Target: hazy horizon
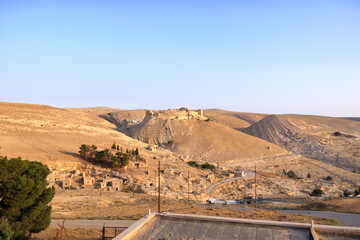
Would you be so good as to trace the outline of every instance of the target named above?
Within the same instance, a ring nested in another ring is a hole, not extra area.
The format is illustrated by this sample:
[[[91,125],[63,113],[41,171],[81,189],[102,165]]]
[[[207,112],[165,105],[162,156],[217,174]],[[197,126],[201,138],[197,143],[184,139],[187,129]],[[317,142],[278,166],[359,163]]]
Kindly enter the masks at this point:
[[[46,1],[26,2],[0,1],[0,81],[2,85],[0,101],[51,105],[55,107],[85,107],[102,106],[124,109],[162,109],[186,107],[194,109],[218,108],[232,111],[277,114],[300,114],[342,117],[360,117],[360,2],[348,0],[342,1],[304,1],[300,2],[278,1],[269,2],[237,1],[183,1],[179,2],[157,1],[152,2],[134,1],[130,2],[108,1]]]

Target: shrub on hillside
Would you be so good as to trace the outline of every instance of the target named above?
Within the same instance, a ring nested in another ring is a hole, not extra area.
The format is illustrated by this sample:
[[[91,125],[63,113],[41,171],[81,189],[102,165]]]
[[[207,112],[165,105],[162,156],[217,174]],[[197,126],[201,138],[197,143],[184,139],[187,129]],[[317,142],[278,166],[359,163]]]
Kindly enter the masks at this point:
[[[328,175],[325,179],[328,181],[332,181],[333,179],[333,177],[329,176]]]
[[[321,197],[323,193],[324,192],[320,189],[315,189],[311,192],[313,193],[310,193],[310,196],[314,196]]]
[[[206,163],[200,166],[204,169],[206,169],[215,170],[215,166],[212,164]]]
[[[294,173],[296,172],[292,171],[286,172],[283,168],[283,173],[289,177],[289,178],[298,179],[300,178]]]
[[[197,167],[199,166],[197,162],[195,161],[189,161],[188,163],[190,166]]]
[[[188,164],[193,167],[198,167],[204,169],[215,170],[216,166],[215,168],[215,165],[207,163],[200,165],[195,161],[189,161]]]

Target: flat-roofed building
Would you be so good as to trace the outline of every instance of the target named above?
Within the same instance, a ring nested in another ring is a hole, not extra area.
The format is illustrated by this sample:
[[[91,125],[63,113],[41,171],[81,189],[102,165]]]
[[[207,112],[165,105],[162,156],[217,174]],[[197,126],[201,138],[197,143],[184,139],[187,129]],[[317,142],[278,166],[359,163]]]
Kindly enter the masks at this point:
[[[181,214],[167,213],[151,213],[135,223],[113,240],[131,240],[154,239],[183,240],[206,239],[221,240],[244,239],[248,240],[283,239],[311,240],[316,239],[330,240],[341,239],[351,240],[360,239],[360,228],[339,226],[332,226],[318,225],[303,223],[286,222],[259,220],[206,216]],[[319,229],[320,234],[317,233],[317,229]]]

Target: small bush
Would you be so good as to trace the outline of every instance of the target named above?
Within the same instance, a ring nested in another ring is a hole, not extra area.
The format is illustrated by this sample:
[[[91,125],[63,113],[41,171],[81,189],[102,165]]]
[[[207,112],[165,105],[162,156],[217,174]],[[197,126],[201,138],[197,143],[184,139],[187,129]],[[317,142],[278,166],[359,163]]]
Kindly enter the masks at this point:
[[[295,173],[294,171],[288,171],[290,172],[286,172],[288,173],[286,174],[289,178],[298,179],[299,178]]]
[[[343,196],[346,197],[350,196],[351,194],[349,191],[345,190],[344,191]]]
[[[189,161],[188,164],[193,167],[198,167],[204,169],[216,170],[214,169],[216,168],[215,165],[207,163],[200,165],[195,161]]]
[[[307,176],[307,178],[311,178],[312,177],[310,173],[308,173]]]
[[[201,166],[204,170],[205,169],[215,170],[215,166],[212,164],[206,163]]]
[[[360,188],[354,191],[354,196],[358,196],[360,193]]]
[[[328,181],[332,181],[333,179],[333,177],[329,176],[328,175],[325,179]]]
[[[340,136],[343,135],[339,132],[334,132],[333,135],[336,136]]]
[[[320,189],[315,189],[311,192],[313,193],[310,193],[310,196],[314,196],[321,197],[323,193],[324,192]]]
[[[190,166],[197,167],[199,166],[197,162],[195,161],[189,161],[188,163]]]

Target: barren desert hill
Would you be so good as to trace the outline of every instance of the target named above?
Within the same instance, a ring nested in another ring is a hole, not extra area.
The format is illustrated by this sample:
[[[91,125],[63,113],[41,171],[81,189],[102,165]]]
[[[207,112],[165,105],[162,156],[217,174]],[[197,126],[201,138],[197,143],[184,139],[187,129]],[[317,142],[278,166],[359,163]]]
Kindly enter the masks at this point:
[[[238,112],[219,109],[213,108],[215,109],[208,109],[204,110],[204,116],[208,117],[218,122],[228,126],[237,130],[241,130],[246,128],[250,126],[252,124],[262,119],[267,116],[269,116],[267,114],[255,113]]]
[[[360,117],[343,117],[343,119],[351,120],[356,121],[360,121]]]
[[[209,121],[207,117],[199,116],[195,116],[189,119],[187,117],[187,113],[182,113],[183,110],[165,110],[151,113],[150,113],[139,123],[140,118],[131,124],[127,124],[127,128],[120,128],[121,131],[136,139],[146,143],[158,145],[168,149],[175,153],[199,160],[213,162],[221,162],[260,158],[266,156],[274,156],[287,154],[287,151],[275,145],[258,138],[253,137],[214,121]]]
[[[91,114],[100,115],[106,114],[112,112],[122,111],[122,109],[106,107],[104,106],[99,106],[97,107],[93,107],[75,108],[64,108],[64,109],[76,112],[91,113]]]
[[[41,161],[47,164],[51,167],[67,167],[76,166],[80,164],[86,164],[76,156],[80,145],[84,143],[97,145],[100,148],[109,148],[114,141],[124,148],[138,148],[145,152],[145,144],[127,136],[116,130],[116,126],[105,120],[93,114],[41,105],[10,103],[0,103],[0,155],[12,157],[21,157],[25,159]]]
[[[270,115],[243,130],[243,132],[270,142],[280,146],[294,153],[297,153],[309,158],[323,161],[334,165],[340,167],[358,172],[360,171],[360,122],[355,121],[329,117],[301,115]]]

